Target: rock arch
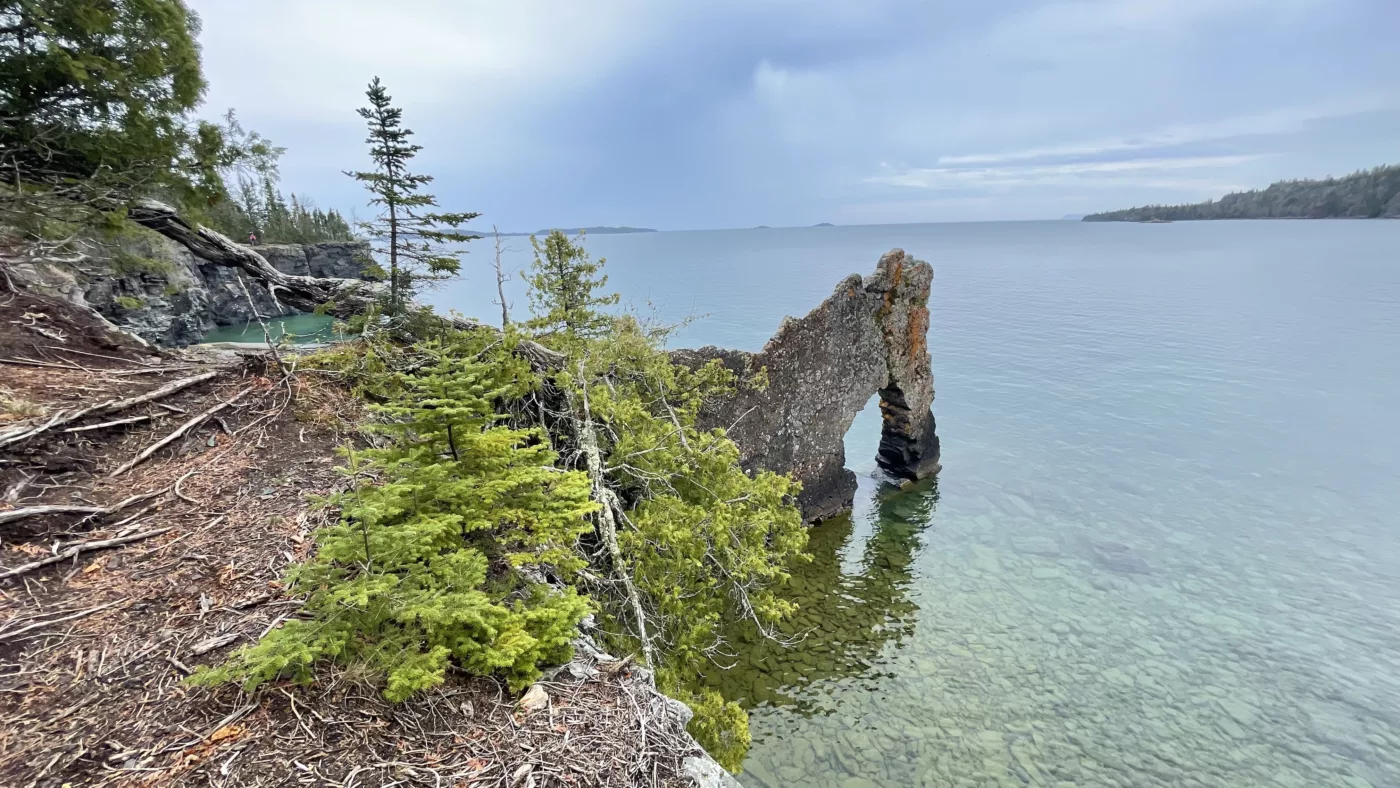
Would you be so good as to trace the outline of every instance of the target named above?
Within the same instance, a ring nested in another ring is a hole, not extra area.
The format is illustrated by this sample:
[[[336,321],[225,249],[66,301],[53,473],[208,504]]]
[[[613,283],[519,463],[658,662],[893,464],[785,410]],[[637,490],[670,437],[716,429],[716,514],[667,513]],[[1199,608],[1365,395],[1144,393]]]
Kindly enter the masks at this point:
[[[845,467],[844,437],[859,410],[878,392],[883,422],[877,461],[885,471],[899,478],[920,479],[939,470],[939,443],[931,410],[934,392],[927,338],[929,319],[927,304],[933,277],[932,267],[896,249],[882,256],[872,276],[851,275],[839,284],[832,296],[802,319],[787,318],[761,351],[754,353],[712,347],[676,351],[672,356],[679,362],[694,366],[718,357],[742,381],[733,396],[706,404],[701,415],[702,427],[725,427],[742,451],[744,466],[790,473],[804,485],[798,503],[809,521],[824,519],[849,509],[856,489],[855,475]],[[766,368],[768,385],[760,390],[743,382]]]

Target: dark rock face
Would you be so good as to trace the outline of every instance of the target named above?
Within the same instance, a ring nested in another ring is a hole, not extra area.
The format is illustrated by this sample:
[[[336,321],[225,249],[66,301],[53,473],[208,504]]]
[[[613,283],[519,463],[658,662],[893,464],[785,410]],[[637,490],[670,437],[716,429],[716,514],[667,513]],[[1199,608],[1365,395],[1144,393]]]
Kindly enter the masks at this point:
[[[933,275],[931,267],[896,249],[883,256],[871,277],[853,275],[842,281],[831,297],[802,319],[786,318],[775,335],[758,354],[712,347],[674,352],[674,360],[694,367],[716,358],[739,377],[740,383],[734,396],[707,404],[701,415],[701,426],[726,428],[742,452],[745,467],[790,473],[804,485],[798,502],[808,521],[824,519],[849,509],[856,489],[855,475],[845,468],[844,437],[856,415],[877,392],[884,422],[877,461],[886,472],[903,479],[925,478],[939,470],[939,445],[931,409],[934,393],[927,339],[929,323],[927,306]],[[766,369],[767,387],[753,386],[750,379]]]
[[[115,324],[158,346],[182,346],[199,342],[215,326],[243,324],[255,319],[235,269],[201,261],[184,248],[152,233],[144,233],[138,237],[123,240],[117,248],[95,249],[89,260],[76,267],[37,263],[17,266],[15,272],[20,282],[42,293],[93,308]],[[369,245],[359,242],[335,242],[309,245],[263,245],[255,248],[276,268],[286,273],[359,280],[370,255]],[[261,284],[244,276],[244,282],[259,314],[265,317],[282,317],[298,311],[277,302]]]

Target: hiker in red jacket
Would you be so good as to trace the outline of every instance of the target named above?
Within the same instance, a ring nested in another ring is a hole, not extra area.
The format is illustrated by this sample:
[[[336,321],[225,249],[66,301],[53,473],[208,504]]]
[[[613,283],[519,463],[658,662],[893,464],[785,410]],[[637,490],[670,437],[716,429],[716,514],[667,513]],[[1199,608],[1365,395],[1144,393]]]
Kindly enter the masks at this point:
[[[249,245],[256,245],[258,242],[255,232],[250,232],[248,240]]]

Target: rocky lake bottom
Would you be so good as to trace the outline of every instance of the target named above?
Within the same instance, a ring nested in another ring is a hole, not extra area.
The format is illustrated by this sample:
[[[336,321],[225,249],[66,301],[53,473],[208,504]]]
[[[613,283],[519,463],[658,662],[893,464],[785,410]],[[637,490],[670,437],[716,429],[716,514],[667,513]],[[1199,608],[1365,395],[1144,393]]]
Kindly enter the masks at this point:
[[[1343,532],[1280,554],[1251,527],[1230,535],[1163,528],[1146,517],[1126,528],[1105,521],[1074,522],[1041,504],[1065,501],[1065,491],[960,489],[951,497],[929,482],[901,491],[864,478],[855,516],[822,524],[813,532],[814,563],[800,569],[793,586],[803,608],[790,631],[808,633],[799,645],[748,644],[735,671],[714,674],[716,687],[750,707],[755,744],[740,779],[749,788],[803,785],[866,788],[873,786],[1249,786],[1400,786],[1400,642],[1394,609],[1379,617],[1364,595],[1366,563]],[[1352,563],[1358,575],[1319,577],[1313,561]],[[1276,524],[1261,516],[1260,532]]]

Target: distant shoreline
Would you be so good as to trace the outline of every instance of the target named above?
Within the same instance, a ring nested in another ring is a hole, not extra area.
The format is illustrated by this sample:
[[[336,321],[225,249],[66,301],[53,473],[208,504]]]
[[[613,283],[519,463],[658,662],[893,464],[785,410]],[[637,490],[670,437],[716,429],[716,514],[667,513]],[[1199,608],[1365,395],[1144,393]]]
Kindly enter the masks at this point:
[[[569,235],[577,235],[581,233],[592,235],[645,233],[659,232],[651,228],[641,228],[622,226],[615,227],[611,226],[595,226],[593,227],[558,228],[543,229],[533,232],[502,232],[497,234],[503,237],[519,237],[526,236],[547,235],[556,229]]]
[[[1319,219],[1338,218],[1355,219],[1400,218],[1400,165],[1388,165],[1357,172],[1340,178],[1277,181],[1264,189],[1230,193],[1217,200],[1179,205],[1150,205],[1121,210],[1089,214],[1081,221],[1090,222],[1165,222],[1240,219]]]

